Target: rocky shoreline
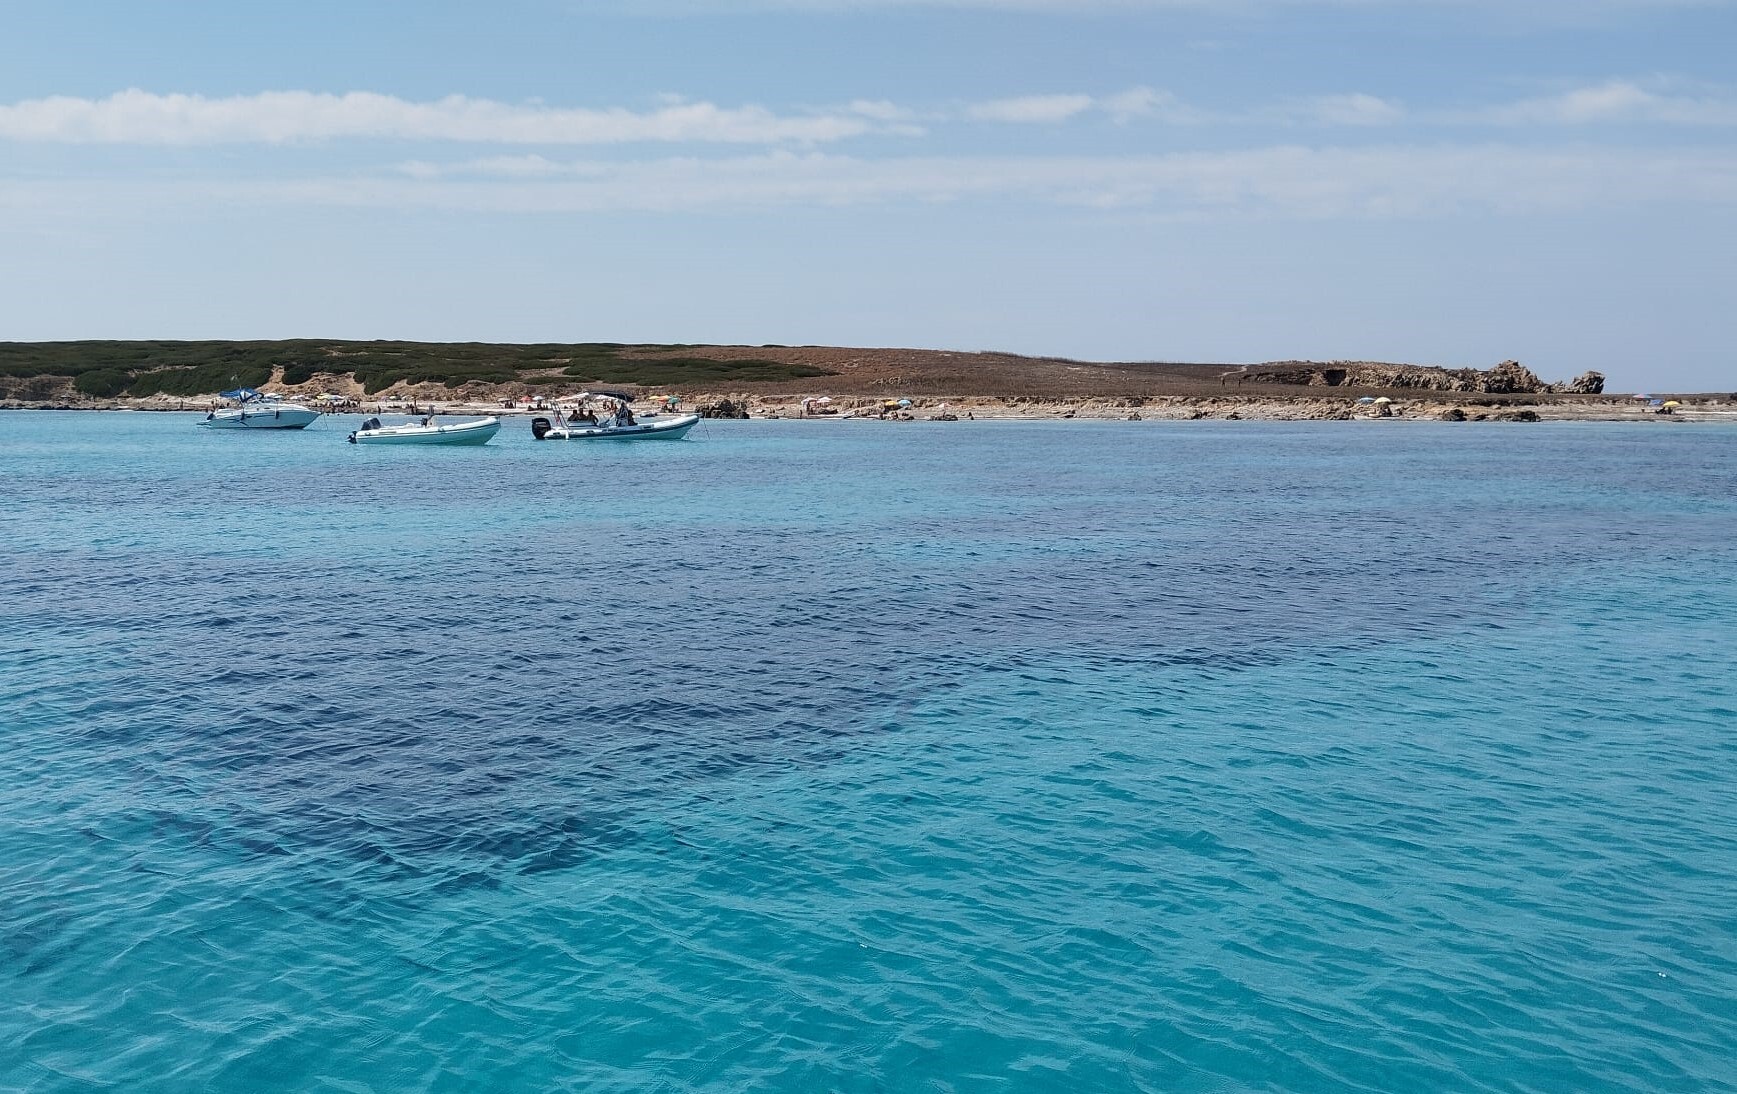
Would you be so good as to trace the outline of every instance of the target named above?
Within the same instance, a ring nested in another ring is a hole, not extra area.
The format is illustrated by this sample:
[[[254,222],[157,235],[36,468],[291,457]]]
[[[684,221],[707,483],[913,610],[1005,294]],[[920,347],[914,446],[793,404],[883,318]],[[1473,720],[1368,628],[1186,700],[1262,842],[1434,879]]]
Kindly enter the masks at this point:
[[[1737,401],[1727,396],[1686,396],[1667,414],[1634,398],[1618,396],[1533,395],[1496,398],[1432,391],[1397,392],[1378,401],[1320,394],[1319,389],[1294,396],[1095,396],[1054,398],[970,396],[946,398],[920,397],[893,400],[829,395],[821,390],[802,395],[774,395],[738,392],[681,394],[681,407],[715,418],[920,421],[931,420],[1348,421],[1352,420],[1537,422],[1542,421],[1737,421]],[[543,412],[552,400],[455,398],[439,390],[411,390],[384,397],[358,397],[337,412],[521,415]],[[189,399],[161,395],[138,399],[65,398],[39,401],[0,400],[0,410],[42,410],[203,412],[215,403],[211,398]],[[635,392],[647,406],[664,392]]]
[[[835,413],[806,413],[800,400],[748,396],[734,405],[750,417],[803,418],[823,417],[910,420],[961,419],[1219,421],[1337,421],[1368,420],[1536,422],[1540,421],[1737,420],[1737,402],[1723,399],[1685,400],[1667,414],[1627,397],[1561,399],[1548,397],[1502,400],[1457,399],[1434,391],[1416,397],[1384,396],[1374,403],[1346,397],[1301,396],[1291,397],[1158,397],[1031,400],[976,397],[950,400],[916,399],[908,406],[886,406],[884,401],[860,400],[834,403]]]

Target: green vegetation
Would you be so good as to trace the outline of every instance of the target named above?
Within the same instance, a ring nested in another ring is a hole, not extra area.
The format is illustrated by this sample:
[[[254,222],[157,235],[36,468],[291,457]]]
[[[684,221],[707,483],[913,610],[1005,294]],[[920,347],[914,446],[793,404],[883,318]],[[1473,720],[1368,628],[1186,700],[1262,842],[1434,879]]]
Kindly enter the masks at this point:
[[[438,383],[452,389],[471,382],[498,384],[517,382],[541,386],[578,380],[617,384],[663,385],[777,381],[832,374],[826,369],[757,359],[732,361],[680,354],[685,346],[631,347],[616,343],[540,344],[426,343],[388,341],[338,342],[302,339],[275,341],[104,341],[0,343],[0,378],[69,377],[78,391],[95,397],[169,395],[195,396],[240,386],[262,386],[281,368],[285,385],[306,384],[319,374],[352,375],[371,395],[399,383]],[[627,357],[623,352],[631,348],[672,356]]]
[[[260,365],[239,365],[214,363],[190,367],[178,367],[155,369],[135,375],[125,387],[127,394],[140,397],[161,393],[180,396],[194,396],[239,387],[254,387],[266,383],[271,377],[271,367]],[[81,383],[85,378],[81,375],[75,383]]]
[[[285,365],[282,382],[287,385],[298,385],[309,382],[315,375],[321,371],[321,362],[310,360],[289,363]]]
[[[99,398],[114,397],[124,391],[133,379],[126,373],[110,369],[100,369],[83,372],[74,377],[74,388],[83,394]]]
[[[213,374],[265,370],[317,353],[317,342],[179,342],[157,341],[82,341],[38,343],[0,343],[0,375],[27,377],[41,375],[75,376],[89,371],[108,370],[134,374],[168,368],[209,368]]]
[[[380,392],[401,381],[408,384],[440,383],[449,388],[455,388],[473,380],[493,384],[513,382],[519,378],[517,372],[509,368],[474,365],[456,365],[449,362],[420,362],[413,360],[400,359],[357,364],[352,372],[368,394]]]

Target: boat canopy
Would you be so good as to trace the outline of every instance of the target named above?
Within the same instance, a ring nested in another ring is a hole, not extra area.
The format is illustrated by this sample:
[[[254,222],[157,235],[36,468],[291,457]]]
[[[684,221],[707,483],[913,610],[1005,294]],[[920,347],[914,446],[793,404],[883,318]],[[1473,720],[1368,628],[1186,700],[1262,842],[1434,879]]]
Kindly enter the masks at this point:
[[[220,392],[220,397],[245,402],[259,398],[260,394],[257,390],[243,387],[227,391]]]

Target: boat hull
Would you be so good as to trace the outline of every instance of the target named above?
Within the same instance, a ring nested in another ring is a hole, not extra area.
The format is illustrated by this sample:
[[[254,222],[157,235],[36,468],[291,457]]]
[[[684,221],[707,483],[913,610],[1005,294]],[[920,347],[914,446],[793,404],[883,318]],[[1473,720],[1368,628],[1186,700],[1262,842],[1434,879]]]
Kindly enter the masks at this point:
[[[253,407],[242,409],[233,408],[214,412],[198,424],[207,429],[295,430],[304,428],[319,418],[319,411],[304,407],[291,405],[276,407]]]
[[[612,441],[649,440],[673,440],[682,438],[700,419],[699,415],[683,415],[669,420],[651,421],[631,426],[557,426],[538,434],[534,427],[533,436],[541,440],[589,440]]]
[[[501,428],[499,420],[492,417],[473,422],[436,426],[406,425],[357,430],[349,436],[351,443],[373,445],[404,445],[471,446],[486,444]]]

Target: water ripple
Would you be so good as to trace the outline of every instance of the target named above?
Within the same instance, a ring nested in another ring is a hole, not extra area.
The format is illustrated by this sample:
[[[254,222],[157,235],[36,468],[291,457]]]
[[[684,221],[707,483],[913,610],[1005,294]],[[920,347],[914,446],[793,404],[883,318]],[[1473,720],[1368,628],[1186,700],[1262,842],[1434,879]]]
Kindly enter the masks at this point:
[[[1729,1088],[1737,973],[1734,653],[1737,438],[1705,430],[1364,431],[1302,427],[1008,425],[919,434],[837,423],[721,423],[698,442],[607,453],[549,450],[514,434],[461,460],[357,450],[315,430],[296,440],[206,437],[171,415],[9,417],[0,445],[13,476],[0,503],[0,818],[0,1088],[37,1092],[101,1089],[531,1089],[1652,1090]],[[259,497],[288,519],[236,520]]]

